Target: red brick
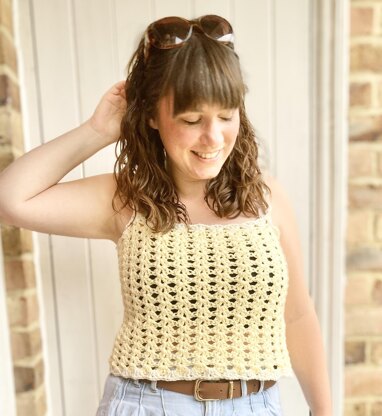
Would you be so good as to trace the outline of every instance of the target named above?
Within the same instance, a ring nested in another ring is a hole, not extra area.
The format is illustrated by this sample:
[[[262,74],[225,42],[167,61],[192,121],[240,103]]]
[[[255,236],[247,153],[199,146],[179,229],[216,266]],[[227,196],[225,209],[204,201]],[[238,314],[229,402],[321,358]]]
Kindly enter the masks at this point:
[[[5,276],[6,280],[6,285],[7,291],[17,290],[29,288],[32,288],[36,286],[35,273],[34,265],[32,261],[28,260],[23,260],[14,259],[10,260],[6,260],[4,263]]]
[[[361,148],[354,144],[349,145],[348,166],[348,173],[350,178],[362,176],[371,176],[375,175],[376,171],[376,162],[378,154],[374,149],[370,148]]]
[[[359,247],[357,248],[349,249],[347,255],[347,260],[346,262],[347,270],[359,270],[374,271],[378,271],[382,270],[382,253],[381,249],[372,247]]]
[[[3,64],[9,66],[14,73],[17,74],[17,59],[15,46],[13,41],[4,33],[0,31],[0,65]]]
[[[372,279],[361,277],[354,277],[347,279],[346,286],[346,291],[345,302],[347,306],[354,305],[367,305],[371,303],[373,283]]]
[[[356,83],[354,82],[350,84],[349,97],[350,101],[349,103],[351,107],[371,107],[371,83]]]
[[[372,367],[368,368],[355,366],[356,367],[345,367],[345,393],[346,397],[376,396],[382,396],[382,367],[376,368]]]
[[[351,30],[351,36],[358,35],[365,35],[373,33],[373,19],[374,15],[373,13],[373,9],[368,7],[356,7],[352,6],[351,9],[351,22],[350,26]]]
[[[372,298],[374,303],[380,305],[382,305],[382,280],[375,280],[372,290]]]
[[[5,257],[8,256],[17,256],[27,252],[31,252],[33,248],[32,233],[28,230],[12,226],[1,224],[2,235],[2,239],[3,249]]]
[[[370,359],[371,363],[378,365],[378,366],[382,366],[382,338],[379,342],[377,341],[371,342],[370,349]]]
[[[365,361],[366,354],[365,353],[365,349],[366,347],[364,342],[346,342],[345,347],[345,364],[351,364],[364,363]]]
[[[345,321],[346,319],[345,331],[346,335],[351,336],[364,336],[369,335],[380,336],[382,333],[382,307],[376,308],[378,307],[373,308],[368,308],[348,309],[346,314]]]
[[[20,100],[19,89],[17,85],[11,80],[9,76],[4,74],[0,76],[0,106],[7,105],[11,106],[18,111],[20,111]]]
[[[2,138],[0,135],[0,172],[4,170],[7,166],[13,162],[15,158],[11,147],[9,146],[1,146],[1,142]]]
[[[8,314],[9,324],[12,328],[12,326],[28,326],[34,322],[38,321],[39,315],[39,311],[37,298],[35,292],[27,295],[13,296],[8,296],[7,300]]]
[[[380,214],[375,217],[377,217],[376,220],[375,237],[376,240],[382,241],[382,214]]]
[[[35,356],[36,355],[41,353],[42,344],[41,343],[41,336],[40,329],[41,328],[37,327],[31,330],[15,330],[15,329],[11,331],[11,339],[12,355],[13,361]]]
[[[378,101],[377,103],[378,107],[382,107],[382,83],[381,81],[378,85],[378,91],[377,98],[378,96]],[[381,15],[382,17],[382,12]],[[382,28],[382,23],[381,26]]]
[[[47,410],[46,399],[44,389],[44,384],[37,390],[30,390],[25,392],[17,393],[16,398],[17,416],[44,416],[47,414]]]
[[[349,135],[350,141],[355,142],[377,142],[382,141],[382,116],[371,116],[357,117],[353,116],[350,120],[349,129]]]
[[[15,389],[17,393],[26,391],[30,390],[34,390],[42,384],[44,380],[44,365],[42,360],[37,361],[39,362],[28,365],[15,365],[14,367]]]
[[[13,31],[13,22],[12,5],[12,1],[10,0],[0,0],[0,25],[3,25],[12,35]]]
[[[382,414],[382,401],[377,401],[379,402],[372,403],[371,407],[371,411],[370,415],[373,416],[381,416]]]
[[[364,210],[351,210],[348,214],[347,228],[346,233],[346,240],[348,244],[356,244],[372,242],[373,240],[373,217],[372,212]]]
[[[344,416],[367,416],[367,408],[366,403],[360,402],[362,403],[345,403],[345,411]]]
[[[382,186],[370,184],[371,185],[353,185],[349,186],[348,191],[348,202],[349,200],[348,208],[359,208],[363,209],[365,206],[369,209],[382,210],[382,197],[381,199],[382,191]]]
[[[350,51],[350,66],[351,72],[362,71],[369,71],[379,73],[382,67],[382,45],[377,45],[362,43],[364,44],[358,44],[351,46]]]

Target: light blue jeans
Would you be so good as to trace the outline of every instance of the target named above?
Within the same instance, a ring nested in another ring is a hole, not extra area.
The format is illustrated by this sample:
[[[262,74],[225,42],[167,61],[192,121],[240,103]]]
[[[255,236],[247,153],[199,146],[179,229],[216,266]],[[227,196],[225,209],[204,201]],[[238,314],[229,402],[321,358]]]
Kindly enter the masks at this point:
[[[160,388],[156,388],[155,383],[147,384],[109,374],[106,380],[103,395],[96,416],[251,416],[282,416],[278,385],[277,383],[270,388],[258,393],[252,393],[239,398],[199,402],[193,396],[170,391]],[[242,382],[242,391],[246,394],[246,383]]]

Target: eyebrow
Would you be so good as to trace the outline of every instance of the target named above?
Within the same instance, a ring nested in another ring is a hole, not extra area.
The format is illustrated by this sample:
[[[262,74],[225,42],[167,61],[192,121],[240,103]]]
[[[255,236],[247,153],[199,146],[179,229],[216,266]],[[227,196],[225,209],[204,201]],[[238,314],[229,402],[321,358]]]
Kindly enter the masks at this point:
[[[191,113],[203,113],[203,109],[201,108],[197,108],[193,109],[190,109],[180,112],[177,114],[175,115],[181,115]],[[218,111],[232,111],[235,109],[233,108],[223,108]]]

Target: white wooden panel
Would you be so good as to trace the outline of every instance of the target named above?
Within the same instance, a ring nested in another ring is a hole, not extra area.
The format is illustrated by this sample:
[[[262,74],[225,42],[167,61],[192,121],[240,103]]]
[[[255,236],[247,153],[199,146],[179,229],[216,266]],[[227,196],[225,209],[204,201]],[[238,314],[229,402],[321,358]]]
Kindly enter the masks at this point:
[[[101,398],[103,388],[106,377],[109,372],[109,367],[108,360],[110,356],[115,338],[123,319],[123,308],[119,278],[118,277],[118,268],[116,248],[114,243],[108,241],[94,240],[90,244],[91,250],[91,255],[92,277],[94,307],[95,329],[95,338],[97,351],[98,381],[98,399]]]
[[[45,234],[33,233],[34,257],[37,282],[41,283],[36,287],[39,291],[39,299],[43,299],[43,304],[40,304],[40,316],[47,316],[51,319],[42,319],[40,323],[42,335],[43,350],[48,354],[49,359],[44,360],[45,379],[46,383],[50,387],[47,391],[47,403],[48,409],[55,407],[57,416],[62,416],[62,408],[60,356],[60,347],[55,316],[57,312],[53,287],[53,280],[51,262],[50,237]],[[13,3],[17,14],[15,21],[15,35],[17,40],[19,77],[22,85],[20,91],[23,110],[24,142],[26,152],[42,143],[39,90],[36,53],[36,48],[34,32],[34,19],[33,8],[30,2],[24,1]]]
[[[290,196],[298,216],[305,262],[305,276],[309,284],[310,269],[309,258],[311,240],[309,231],[310,223],[310,203],[312,199],[310,177],[311,157],[315,157],[311,153],[312,141],[310,128],[311,110],[310,105],[311,101],[309,53],[312,41],[309,29],[310,21],[309,17],[310,9],[310,2],[305,0],[292,0],[287,3],[280,1],[276,2],[275,15],[275,86],[276,90],[275,97],[276,102],[275,109],[276,148],[273,153],[273,159],[275,163],[275,172]]]
[[[248,87],[248,91],[246,99],[246,107],[249,118],[255,128],[259,143],[259,151],[263,166],[269,170],[273,170],[269,164],[270,153],[272,152],[274,140],[274,88],[273,80],[274,62],[273,58],[274,42],[272,28],[274,23],[272,20],[273,2],[260,0],[244,0],[234,2],[233,14],[235,19],[234,24],[235,36],[235,48],[238,52],[242,66],[244,79]]]
[[[115,16],[111,1],[103,1],[99,0],[90,2],[73,2],[73,28],[74,44],[76,56],[76,62],[78,93],[81,121],[85,120],[93,114],[94,107],[94,103],[97,103],[101,96],[108,87],[118,79],[119,74],[115,25]]]
[[[153,13],[154,11],[154,16],[152,20],[167,16],[178,16],[188,18],[194,18],[193,14],[192,5],[189,0],[181,0],[177,1],[171,0],[154,0],[154,6]]]
[[[58,321],[60,336],[63,383],[66,415],[78,415],[80,411],[89,415],[93,409],[92,403],[97,400],[96,371],[95,364],[96,360],[93,333],[93,323],[94,317],[91,312],[91,296],[89,288],[88,263],[87,251],[85,247],[87,240],[57,236],[52,236],[55,282],[58,313]]]
[[[309,16],[310,2],[305,0],[292,0],[287,2],[276,1],[274,11],[274,60],[273,65],[274,77],[273,84],[275,89],[274,96],[274,124],[275,134],[272,152],[272,169],[287,191],[290,197],[297,215],[302,243],[305,277],[309,285],[310,271],[309,257],[312,242],[310,232],[310,202],[312,197],[310,182],[310,163],[311,153],[310,118],[311,110],[310,106],[309,73],[309,48],[311,40],[308,28],[310,23]],[[300,388],[296,380],[291,381],[284,379],[281,383],[281,392],[284,409],[287,415],[306,415],[309,411]],[[295,400],[289,400],[291,393]]]
[[[120,78],[122,71],[119,67],[116,13],[113,2],[97,1],[90,4],[86,2],[74,2],[74,8],[77,55],[78,78],[81,121],[86,120],[92,113],[97,102],[106,89]],[[89,402],[89,413],[95,413],[95,407],[101,395],[105,377],[108,371],[108,358],[112,347],[112,343],[122,318],[122,308],[119,284],[117,277],[117,257],[111,243],[106,241],[91,241],[87,247],[89,264],[89,280],[87,284],[89,292],[88,308],[91,318],[92,347],[95,355],[92,365],[95,376],[91,382],[96,392],[96,399]],[[84,172],[86,176],[90,176],[113,171],[114,153],[115,146],[111,145],[94,155],[84,163]],[[74,408],[79,408],[80,396]]]
[[[57,403],[53,402],[53,414],[60,413],[77,415],[79,411],[90,413],[91,405],[97,398],[96,380],[94,368],[95,361],[92,328],[93,317],[89,312],[88,267],[86,246],[83,240],[65,237],[51,236],[51,247],[54,297],[57,309],[56,315],[60,350],[60,374],[50,374],[51,379],[61,377],[62,408],[58,408]],[[70,1],[53,0],[55,1],[34,1],[33,6],[34,24],[38,65],[38,73],[41,115],[41,130],[44,140],[48,140],[77,125],[81,120],[78,84],[78,67],[74,28],[73,12]],[[82,177],[81,166],[68,173],[64,180],[76,179]],[[51,30],[54,21],[55,30]]]
[[[228,0],[207,0],[209,1],[201,0],[192,0],[193,7],[193,11],[196,17],[209,14],[217,14],[229,19],[230,15],[230,6],[231,2]]]
[[[118,66],[121,72],[120,73],[123,79],[126,78],[126,69],[128,62],[138,45],[140,39],[147,25],[155,18],[153,15],[152,9],[150,6],[150,0],[139,0],[139,7],[136,7],[136,1],[132,0],[115,0],[116,29],[117,33],[118,52]]]
[[[39,90],[44,139],[52,138],[69,125],[75,125],[79,122],[78,113],[78,106],[76,86],[78,82],[73,53],[73,41],[71,31],[69,1],[57,0],[39,0],[33,2],[34,28],[34,33],[36,44],[35,50],[38,68]]]

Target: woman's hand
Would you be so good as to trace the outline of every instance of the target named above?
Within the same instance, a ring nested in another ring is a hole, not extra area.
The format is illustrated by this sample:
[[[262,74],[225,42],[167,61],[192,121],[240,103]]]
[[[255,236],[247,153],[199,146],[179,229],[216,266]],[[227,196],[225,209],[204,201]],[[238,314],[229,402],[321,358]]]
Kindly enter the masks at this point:
[[[105,93],[101,99],[89,121],[91,128],[101,137],[111,144],[119,139],[120,133],[120,125],[122,117],[126,109],[125,81],[120,81],[115,84]]]

